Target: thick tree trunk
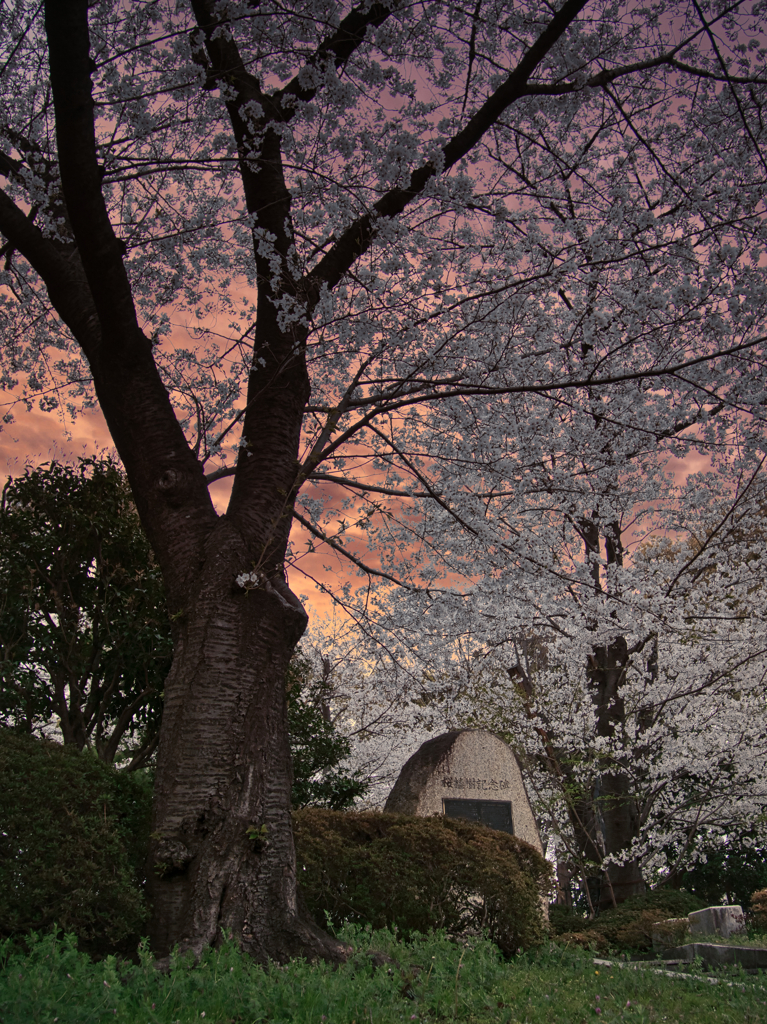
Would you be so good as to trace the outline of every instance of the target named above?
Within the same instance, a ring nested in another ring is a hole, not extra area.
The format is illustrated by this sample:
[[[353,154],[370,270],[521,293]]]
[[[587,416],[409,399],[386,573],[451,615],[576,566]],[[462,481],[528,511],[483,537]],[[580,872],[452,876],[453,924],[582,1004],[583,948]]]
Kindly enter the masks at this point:
[[[176,945],[197,955],[207,946],[221,941],[225,933],[234,935],[245,950],[261,961],[311,953],[340,960],[345,949],[299,914],[296,899],[295,859],[290,818],[291,775],[284,682],[290,656],[307,622],[303,608],[281,579],[247,591],[237,586],[235,576],[248,569],[243,542],[225,518],[214,531],[194,594],[179,615],[176,654],[166,687],[163,724],[157,762],[153,832],[149,869],[153,911],[152,942],[156,954],[163,959]]]
[[[164,957],[176,944],[196,954],[228,930],[257,958],[283,959],[294,953],[339,957],[344,950],[299,915],[289,811],[290,775],[284,684],[287,664],[307,618],[282,577],[295,497],[322,453],[328,451],[340,409],[328,410],[326,423],[303,466],[298,459],[303,416],[310,392],[305,353],[309,319],[325,287],[331,290],[370,247],[382,218],[395,218],[424,191],[431,179],[465,158],[513,102],[526,94],[528,79],[587,2],[567,0],[503,82],[444,149],[441,157],[414,170],[407,188],[393,187],[341,234],[303,280],[295,279],[296,246],[291,223],[291,193],[283,174],[281,140],[298,102],[311,102],[316,92],[302,82],[301,71],[281,92],[263,91],[257,60],[241,57],[224,8],[210,0],[191,0],[209,61],[209,82],[225,86],[225,102],[237,147],[245,204],[252,220],[258,309],[241,447],[227,517],[217,518],[200,464],[178,421],[136,309],[123,241],[117,234],[104,193],[104,169],[97,141],[87,0],[46,0],[44,5],[61,187],[71,234],[63,243],[44,234],[24,210],[0,192],[0,217],[5,235],[44,280],[52,303],[88,358],[98,399],[127,472],[138,511],[162,570],[174,622],[175,659],[167,682],[157,770],[154,835],[149,863],[154,914],[152,930],[156,952]],[[373,25],[382,24],[392,7],[384,4],[352,11],[307,62],[313,73],[330,59],[340,70]],[[257,571],[259,584],[247,593],[235,585],[237,574]],[[349,382],[348,400],[359,382]]]

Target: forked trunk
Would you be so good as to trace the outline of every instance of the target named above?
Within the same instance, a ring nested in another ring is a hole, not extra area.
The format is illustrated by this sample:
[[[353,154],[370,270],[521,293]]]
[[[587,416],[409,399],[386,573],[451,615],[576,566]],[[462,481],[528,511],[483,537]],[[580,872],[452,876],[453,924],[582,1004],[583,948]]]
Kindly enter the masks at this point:
[[[290,817],[291,773],[284,680],[290,656],[307,622],[303,608],[281,579],[245,591],[234,582],[237,574],[248,569],[236,531],[223,519],[211,538],[195,594],[178,614],[176,654],[166,686],[163,724],[157,762],[153,830],[149,869],[153,909],[152,944],[161,961],[176,946],[197,955],[230,933],[257,961],[282,960],[296,954],[341,959],[345,949],[297,911],[295,859]]]

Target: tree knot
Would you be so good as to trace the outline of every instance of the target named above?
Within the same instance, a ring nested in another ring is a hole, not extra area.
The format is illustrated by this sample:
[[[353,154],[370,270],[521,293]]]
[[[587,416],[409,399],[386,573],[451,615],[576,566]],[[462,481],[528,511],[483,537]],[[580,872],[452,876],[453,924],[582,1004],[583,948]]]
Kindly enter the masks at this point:
[[[180,484],[182,479],[182,475],[178,470],[172,469],[167,469],[161,476],[158,481],[158,486],[161,491],[169,491],[177,488]]]
[[[157,487],[169,504],[174,507],[180,506],[183,502],[189,488],[189,476],[181,470],[171,467],[164,471],[157,480]]]
[[[154,856],[154,870],[161,878],[170,875],[183,873],[193,858],[193,854],[185,844],[179,840],[166,836],[161,836],[156,833],[151,837],[155,839]]]

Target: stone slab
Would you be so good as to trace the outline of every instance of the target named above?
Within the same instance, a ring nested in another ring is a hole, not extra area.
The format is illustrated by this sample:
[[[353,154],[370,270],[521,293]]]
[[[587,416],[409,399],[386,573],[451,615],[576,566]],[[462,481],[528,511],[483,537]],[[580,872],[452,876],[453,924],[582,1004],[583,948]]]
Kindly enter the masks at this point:
[[[727,906],[714,906],[693,912],[688,915],[691,936],[717,935],[725,938],[745,932],[745,916],[740,905],[729,905]]]
[[[506,743],[489,730],[454,730],[427,741],[405,764],[384,808],[385,812],[425,816],[446,814],[478,821],[514,834],[544,853],[516,755]]]
[[[767,970],[767,948],[707,943],[690,943],[666,950],[663,954],[663,959],[686,962],[699,958],[705,963],[711,966],[721,966],[739,964],[746,970]]]

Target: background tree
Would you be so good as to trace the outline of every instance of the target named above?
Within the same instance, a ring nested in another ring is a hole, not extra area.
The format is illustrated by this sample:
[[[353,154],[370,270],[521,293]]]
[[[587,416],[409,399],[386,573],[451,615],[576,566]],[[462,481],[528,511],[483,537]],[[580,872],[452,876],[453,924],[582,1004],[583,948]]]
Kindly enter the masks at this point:
[[[723,834],[718,830],[709,835],[704,831],[697,836],[698,856],[694,863],[676,872],[670,880],[671,884],[695,894],[705,901],[707,905],[738,904],[745,908],[750,906],[753,894],[764,889],[767,881],[767,850],[764,839],[764,817],[765,811],[752,822],[751,827],[744,827],[736,833]],[[669,860],[676,860],[673,850],[669,852]]]
[[[287,676],[288,722],[291,745],[293,776],[291,800],[293,808],[317,806],[338,810],[347,809],[370,788],[370,781],[361,768],[349,768],[348,763],[352,750],[352,740],[338,728],[339,707],[334,706],[334,690],[329,657],[322,658],[322,672],[315,673],[311,662],[298,648],[290,664]]]
[[[153,857],[153,947],[163,955],[176,943],[196,953],[229,929],[258,958],[343,951],[298,914],[289,816],[290,780],[285,674],[307,616],[285,581],[292,521],[374,578],[433,589],[440,571],[422,561],[402,566],[403,547],[365,561],[349,541],[361,527],[386,531],[391,513],[387,500],[430,499],[482,535],[487,493],[470,424],[490,426],[483,451],[507,453],[498,410],[514,410],[519,395],[541,396],[521,436],[526,444],[504,489],[531,492],[548,431],[545,407],[617,389],[626,426],[653,439],[669,436],[680,401],[705,413],[723,401],[730,413],[760,407],[764,312],[762,110],[765,87],[758,7],[680,4],[620,10],[608,2],[568,0],[555,12],[543,4],[398,4],[258,6],[202,0],[153,5],[17,0],[4,22],[0,223],[4,244],[8,379],[25,373],[28,392],[82,391],[103,410],[167,588],[174,642],[157,759]],[[467,469],[455,496],[433,486],[425,465],[442,452]],[[235,478],[226,514],[216,513],[207,484],[229,473]],[[336,596],[356,615],[375,609],[376,595],[364,606],[343,585]],[[573,420],[572,451],[592,437],[592,418]],[[52,382],[38,354],[61,348]],[[526,499],[507,514],[524,516]]]
[[[158,741],[164,681],[170,667],[172,647],[160,572],[135,510],[127,483],[118,466],[109,458],[85,458],[75,466],[54,462],[29,471],[5,485],[0,513],[0,574],[3,603],[0,612],[2,724],[30,734],[55,721],[59,726],[64,744],[92,748],[107,764],[128,757],[130,769],[145,765]]]

